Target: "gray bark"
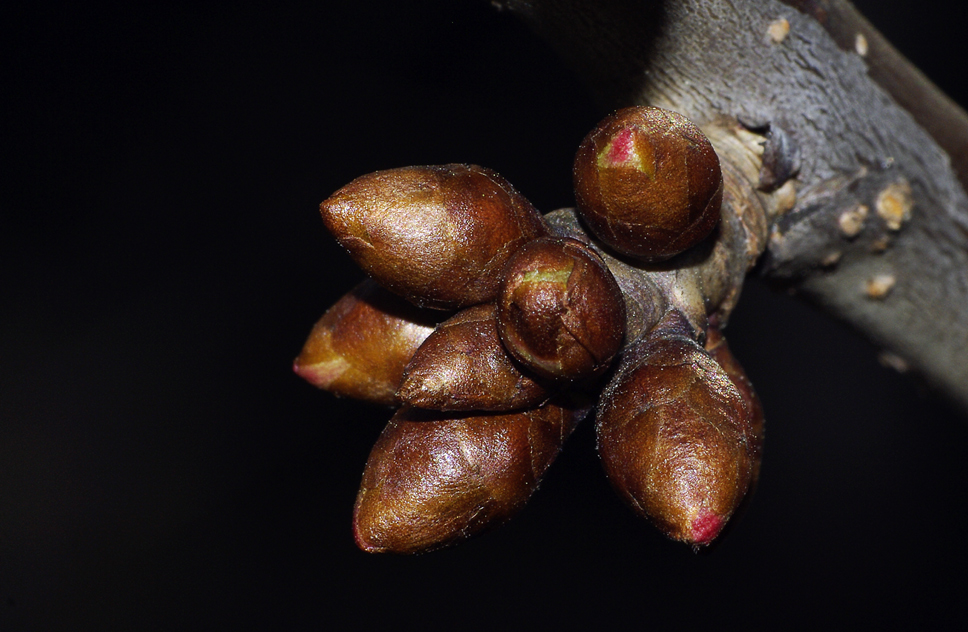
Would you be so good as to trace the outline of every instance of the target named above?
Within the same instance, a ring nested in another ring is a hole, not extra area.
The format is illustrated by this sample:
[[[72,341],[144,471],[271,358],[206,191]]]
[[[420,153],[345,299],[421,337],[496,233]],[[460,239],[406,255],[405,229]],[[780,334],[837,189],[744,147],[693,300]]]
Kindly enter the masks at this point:
[[[968,151],[968,118],[898,54],[844,2],[778,2],[774,0],[507,0],[506,6],[524,18],[582,73],[604,104],[615,107],[636,103],[656,105],[679,111],[707,129],[723,160],[748,174],[751,157],[760,166],[756,207],[762,213],[770,231],[760,265],[761,274],[790,288],[861,330],[878,345],[968,410],[968,200],[944,145],[963,164]],[[918,121],[928,122],[935,139]]]

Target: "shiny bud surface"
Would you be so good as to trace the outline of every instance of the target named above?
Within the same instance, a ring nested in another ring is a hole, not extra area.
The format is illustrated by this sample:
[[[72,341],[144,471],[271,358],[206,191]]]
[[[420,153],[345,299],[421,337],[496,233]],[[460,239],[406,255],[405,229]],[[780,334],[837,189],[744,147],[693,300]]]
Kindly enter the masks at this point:
[[[697,126],[680,114],[659,108],[638,106],[622,109],[603,120],[583,141],[576,155],[573,172],[578,211],[594,234],[603,242],[622,254],[647,261],[657,261],[675,256],[703,240],[714,228],[719,219],[723,185],[719,160],[709,141]]]
[[[705,346],[708,353],[719,363],[736,387],[746,404],[748,412],[751,432],[750,448],[753,461],[751,488],[758,482],[761,466],[763,449],[765,437],[765,416],[761,402],[744,370],[729,348],[726,340],[718,328],[709,326]]]
[[[625,335],[626,320],[625,303],[620,288],[602,259],[590,248],[575,239],[548,237],[532,241],[516,253],[508,263],[498,300],[498,331],[505,346],[518,361],[539,375],[552,379],[572,380],[592,376],[606,369],[620,349]]]
[[[484,304],[465,309],[441,324],[422,344],[406,368],[397,399],[403,404],[421,408],[445,411],[461,410],[504,411],[534,407],[546,401],[551,395],[550,391],[522,372],[511,359],[498,337],[495,315],[496,307],[492,304]]]
[[[612,485],[633,509],[650,520],[669,537],[696,546],[708,545],[716,538],[747,493],[753,467],[750,442],[752,432],[745,402],[725,371],[691,339],[679,335],[666,336],[661,333],[641,342],[606,392],[599,409],[597,427],[599,452]]]
[[[354,510],[353,526],[357,545],[366,552],[420,553],[451,545],[505,522],[524,506],[581,416],[576,411],[550,403],[538,409],[503,415],[426,417],[411,409],[402,409],[391,420],[375,444],[368,460]]]
[[[404,369],[416,350],[433,331],[438,313],[420,309],[377,285],[373,280],[366,280],[334,304],[314,326],[293,366],[294,372],[312,384],[337,395],[351,397],[385,405],[393,405]]]
[[[497,173],[479,166],[453,164],[440,166],[411,167],[375,172],[358,178],[339,190],[321,204],[320,211],[326,226],[359,266],[384,287],[419,306],[443,309],[455,309],[488,301],[495,297],[500,280],[500,273],[509,257],[524,243],[546,233],[543,219],[530,203]]]

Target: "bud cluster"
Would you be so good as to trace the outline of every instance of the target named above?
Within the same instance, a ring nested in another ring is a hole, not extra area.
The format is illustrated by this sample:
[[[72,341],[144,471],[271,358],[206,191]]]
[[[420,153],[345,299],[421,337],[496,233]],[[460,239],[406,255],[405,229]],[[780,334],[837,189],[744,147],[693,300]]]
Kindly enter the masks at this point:
[[[327,228],[371,279],[363,287],[383,300],[380,306],[351,294],[340,301],[320,321],[295,364],[295,371],[316,385],[334,392],[400,407],[371,453],[354,514],[354,528],[359,546],[368,551],[418,552],[440,547],[504,521],[526,501],[586,409],[557,394],[565,388],[601,375],[620,350],[625,330],[625,306],[621,291],[599,254],[579,241],[551,237],[541,214],[501,176],[479,166],[452,164],[381,171],[356,179],[321,204],[320,211]]]
[[[356,178],[319,206],[326,228],[370,278],[334,305],[315,326],[293,369],[311,383],[331,392],[399,408],[370,453],[354,513],[354,534],[364,551],[420,552],[446,546],[503,522],[524,505],[579,420],[589,411],[585,395],[621,356],[623,365],[602,400],[598,423],[600,452],[614,486],[672,537],[701,545],[711,541],[742,499],[757,469],[763,417],[749,383],[722,341],[704,350],[692,336],[658,325],[646,340],[626,348],[627,298],[601,253],[604,247],[645,262],[669,258],[705,239],[718,221],[723,186],[717,157],[700,131],[680,115],[655,108],[629,108],[609,117],[584,140],[575,160],[575,183],[579,212],[600,242],[554,234],[540,213],[500,175],[482,167],[458,164],[391,169]]]

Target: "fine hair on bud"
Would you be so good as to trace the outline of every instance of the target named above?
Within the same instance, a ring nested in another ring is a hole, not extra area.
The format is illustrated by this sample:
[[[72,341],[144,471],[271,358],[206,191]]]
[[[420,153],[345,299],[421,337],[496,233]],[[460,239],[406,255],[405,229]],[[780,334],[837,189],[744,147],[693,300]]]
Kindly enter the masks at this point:
[[[650,520],[669,537],[699,547],[713,542],[746,495],[753,469],[752,430],[745,401],[725,371],[692,338],[665,331],[654,332],[626,354],[619,371],[602,398],[597,420],[598,449],[605,469],[614,488],[633,509]]]
[[[707,331],[705,347],[707,351],[719,364],[729,377],[739,392],[746,404],[749,416],[751,433],[751,440],[750,445],[753,462],[751,489],[757,484],[761,468],[763,448],[765,439],[765,417],[762,404],[751,382],[741,365],[732,353],[725,338],[718,327],[710,325]]]
[[[533,206],[503,178],[493,171],[474,165],[451,164],[440,166],[409,167],[375,172],[358,178],[339,190],[321,204],[320,211],[327,228],[361,268],[383,286],[419,306],[443,309],[456,309],[492,300],[497,293],[501,271],[509,257],[523,244],[547,232],[543,219]]]
[[[498,336],[495,314],[496,308],[493,304],[484,304],[465,309],[439,325],[418,349],[405,370],[398,396],[399,402],[404,405],[443,411],[505,411],[534,407],[546,401],[551,395],[549,389],[521,370],[508,354]]]
[[[359,548],[369,552],[421,553],[453,544],[504,523],[521,509],[538,486],[543,475],[584,412],[550,403],[536,409],[508,414],[465,416],[401,409],[391,420],[375,444],[367,462],[354,510],[354,534]]]
[[[534,240],[523,247],[508,262],[498,300],[497,324],[501,339],[506,347],[519,362],[539,375],[554,380],[575,380],[599,374],[607,368],[621,348],[626,330],[626,309],[621,289],[602,259],[586,245],[574,239],[561,237],[546,237]]]
[[[679,113],[653,107],[636,106],[620,110],[606,118],[588,134],[581,144],[575,158],[573,173],[578,212],[592,232],[603,242],[621,254],[645,261],[657,261],[670,258],[697,244],[710,234],[719,220],[723,189],[721,169],[715,150],[698,127]]]
[[[334,304],[314,326],[293,366],[294,372],[312,384],[337,395],[351,397],[385,405],[396,404],[395,394],[400,384],[404,369],[416,350],[433,331],[441,312],[421,309],[384,289],[371,280],[366,280]]]

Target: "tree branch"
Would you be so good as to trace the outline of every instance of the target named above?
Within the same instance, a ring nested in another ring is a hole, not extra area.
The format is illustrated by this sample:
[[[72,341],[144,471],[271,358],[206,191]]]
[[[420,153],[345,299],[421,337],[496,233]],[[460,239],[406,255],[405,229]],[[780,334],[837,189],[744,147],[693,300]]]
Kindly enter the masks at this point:
[[[506,6],[524,18],[581,72],[602,101],[613,107],[640,102],[679,111],[705,128],[725,166],[753,179],[759,190],[748,200],[751,211],[761,213],[770,231],[761,267],[763,275],[793,289],[853,325],[968,410],[968,226],[968,200],[943,146],[954,154],[964,174],[968,118],[898,54],[845,2],[792,2],[801,10],[774,0],[692,0],[666,1],[602,0],[507,0]]]
[[[824,28],[842,50],[855,52],[864,58],[869,77],[880,86],[925,129],[949,155],[956,174],[963,188],[968,187],[968,113],[937,88],[921,71],[914,66],[846,0],[781,0],[785,3],[816,19]]]

